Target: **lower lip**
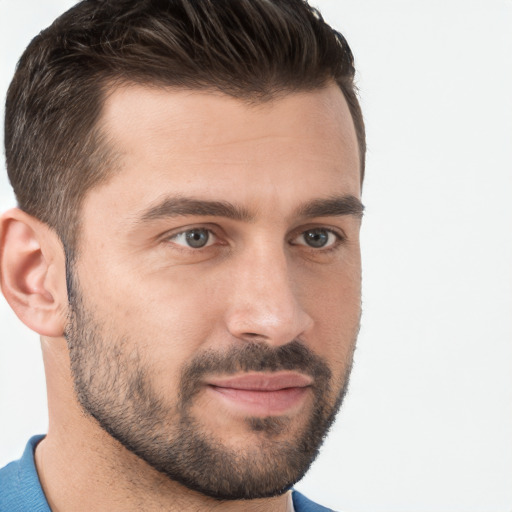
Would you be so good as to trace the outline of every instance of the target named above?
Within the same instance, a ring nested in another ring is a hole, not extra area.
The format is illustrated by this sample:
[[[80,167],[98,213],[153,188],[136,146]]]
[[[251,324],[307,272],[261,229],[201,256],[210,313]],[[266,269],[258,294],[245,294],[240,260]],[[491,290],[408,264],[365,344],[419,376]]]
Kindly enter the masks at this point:
[[[296,408],[300,406],[308,393],[310,387],[295,387],[269,391],[240,389],[212,386],[208,386],[209,391],[222,400],[227,405],[246,415],[255,416],[274,416],[292,412]]]

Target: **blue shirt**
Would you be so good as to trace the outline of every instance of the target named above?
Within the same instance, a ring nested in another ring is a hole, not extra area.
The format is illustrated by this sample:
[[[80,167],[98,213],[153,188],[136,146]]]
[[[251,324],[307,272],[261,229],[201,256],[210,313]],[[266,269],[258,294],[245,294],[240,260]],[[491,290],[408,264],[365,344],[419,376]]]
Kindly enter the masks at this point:
[[[52,512],[41,487],[34,460],[34,451],[37,444],[44,436],[35,436],[30,439],[20,460],[12,462],[0,470],[0,512]]]
[[[0,470],[0,512],[51,512],[51,511],[41,486],[34,461],[34,453],[36,445],[44,436],[40,435],[30,439],[20,460],[12,462]],[[309,500],[297,491],[293,491],[292,495],[295,512],[333,512],[332,510],[321,506]]]

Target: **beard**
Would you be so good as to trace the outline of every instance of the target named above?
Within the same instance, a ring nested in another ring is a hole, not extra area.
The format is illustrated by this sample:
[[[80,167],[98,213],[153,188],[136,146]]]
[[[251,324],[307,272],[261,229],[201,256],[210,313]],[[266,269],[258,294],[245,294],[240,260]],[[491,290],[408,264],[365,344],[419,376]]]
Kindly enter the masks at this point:
[[[327,363],[298,340],[275,348],[264,343],[244,342],[222,352],[207,350],[198,353],[181,369],[179,383],[173,403],[163,397],[152,379],[152,366],[147,363],[137,344],[127,336],[121,336],[100,324],[85,304],[74,276],[68,271],[69,319],[65,334],[69,350],[75,394],[83,410],[97,421],[101,428],[145,462],[174,481],[194,491],[219,500],[233,500],[262,498],[281,495],[304,476],[314,459],[340,407],[347,388],[352,360],[351,353],[344,370],[335,380]],[[248,417],[244,419],[250,440],[243,449],[228,447],[213,431],[209,431],[194,415],[193,407],[204,386],[204,376],[231,375],[247,372],[275,372],[283,370],[300,372],[313,377],[311,406],[301,418],[275,417]],[[294,422],[301,421],[300,429]]]

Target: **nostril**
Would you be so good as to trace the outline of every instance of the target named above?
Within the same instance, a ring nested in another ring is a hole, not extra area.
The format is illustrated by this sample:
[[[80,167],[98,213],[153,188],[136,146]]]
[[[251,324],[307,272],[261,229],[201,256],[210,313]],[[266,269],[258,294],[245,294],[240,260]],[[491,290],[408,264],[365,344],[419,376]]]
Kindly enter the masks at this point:
[[[242,337],[246,339],[255,340],[263,339],[266,337],[262,334],[250,332],[246,332],[248,333],[243,333]]]
[[[243,333],[240,337],[240,339],[244,339],[246,341],[257,342],[264,341],[268,339],[264,334],[252,332],[245,332],[247,333]]]

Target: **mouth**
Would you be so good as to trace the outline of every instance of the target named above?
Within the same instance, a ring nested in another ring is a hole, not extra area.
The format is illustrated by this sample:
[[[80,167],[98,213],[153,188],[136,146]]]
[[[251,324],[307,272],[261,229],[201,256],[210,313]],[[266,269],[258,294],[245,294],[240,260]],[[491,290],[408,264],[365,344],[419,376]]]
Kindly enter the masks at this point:
[[[212,397],[220,401],[233,412],[246,416],[259,417],[275,416],[292,413],[300,409],[310,390],[313,382],[311,377],[299,373],[289,372],[279,372],[275,373],[253,373],[223,378],[210,378],[206,384],[207,390]]]

